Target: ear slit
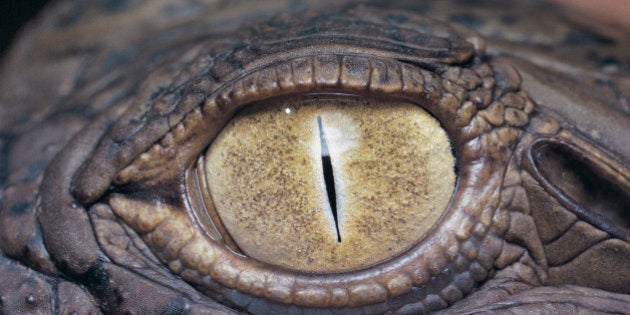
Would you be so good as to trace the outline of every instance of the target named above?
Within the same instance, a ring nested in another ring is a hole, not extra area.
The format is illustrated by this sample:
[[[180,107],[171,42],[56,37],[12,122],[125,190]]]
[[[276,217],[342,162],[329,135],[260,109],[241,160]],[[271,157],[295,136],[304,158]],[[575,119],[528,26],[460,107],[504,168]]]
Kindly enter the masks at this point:
[[[592,158],[593,152],[588,153],[581,148],[565,142],[551,139],[540,139],[531,145],[529,151],[529,157],[536,176],[552,195],[583,219],[597,226],[601,229],[625,240],[630,239],[630,185],[624,180],[602,161]]]

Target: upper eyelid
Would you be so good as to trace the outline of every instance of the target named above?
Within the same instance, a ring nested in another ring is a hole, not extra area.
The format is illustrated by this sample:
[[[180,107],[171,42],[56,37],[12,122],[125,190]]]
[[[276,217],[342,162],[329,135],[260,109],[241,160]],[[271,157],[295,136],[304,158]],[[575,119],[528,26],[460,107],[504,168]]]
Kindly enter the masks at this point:
[[[300,57],[327,54],[342,56],[379,56],[383,59],[392,61],[401,60],[435,70],[439,68],[443,71],[449,63],[460,63],[470,58],[476,49],[480,49],[463,37],[471,35],[441,23],[438,36],[416,30],[418,43],[397,43],[404,46],[405,53],[381,48],[361,48],[362,41],[356,37],[357,45],[344,47],[322,44],[318,49],[302,48],[297,47],[287,53],[278,48],[278,54],[251,55],[253,45],[233,44],[231,49],[223,48],[224,54],[212,52],[213,47],[202,51],[196,58],[204,61],[210,65],[196,74],[192,79],[176,90],[182,97],[175,99],[176,104],[171,112],[161,113],[154,105],[165,97],[173,97],[168,94],[157,99],[148,101],[138,100],[135,104],[103,139],[73,180],[73,195],[81,202],[90,203],[99,198],[107,189],[119,171],[128,165],[141,154],[155,145],[170,132],[174,134],[183,131],[183,126],[205,114],[202,105],[207,104],[223,90],[242,83],[247,74],[257,73],[266,66],[286,60],[287,56]],[[436,52],[435,47],[423,51],[421,42],[431,42],[431,38],[447,39],[449,50]],[[123,133],[119,129],[127,129],[134,124],[140,124],[127,139],[116,139]],[[389,28],[393,27],[380,12],[372,10],[371,14],[377,14],[382,20],[365,22],[386,24]],[[279,46],[283,43],[280,38],[273,41]],[[292,32],[283,38],[295,37]],[[268,32],[274,31],[272,26]]]
[[[434,86],[439,80],[430,72],[405,64],[359,57],[331,55],[338,59],[334,64],[339,67],[337,78],[331,81],[326,81],[324,76],[314,77],[316,60],[320,56],[311,56],[304,58],[299,58],[250,74],[212,94],[199,109],[195,109],[147,150],[139,155],[138,162],[154,161],[156,170],[172,159],[175,152],[167,152],[169,148],[198,137],[193,131],[207,128],[222,128],[216,125],[226,123],[230,116],[246,104],[273,97],[298,93],[319,92],[343,92],[382,96],[388,95],[407,96],[414,95],[425,101],[432,98],[424,94],[430,91],[441,91],[440,86]],[[132,163],[128,168],[121,170],[116,180],[118,185],[131,180],[147,179],[147,168],[134,168]],[[396,73],[389,81],[372,80],[373,64],[387,65],[379,69]],[[255,78],[264,73],[270,74],[273,78],[267,86],[257,85]],[[357,72],[349,69],[354,68],[352,63],[362,63],[365,67]],[[215,133],[210,133],[202,136],[209,143]],[[186,153],[192,160],[201,152],[191,152]],[[288,71],[282,71],[285,66]],[[206,146],[206,142],[200,149]],[[163,162],[155,162],[159,159]]]

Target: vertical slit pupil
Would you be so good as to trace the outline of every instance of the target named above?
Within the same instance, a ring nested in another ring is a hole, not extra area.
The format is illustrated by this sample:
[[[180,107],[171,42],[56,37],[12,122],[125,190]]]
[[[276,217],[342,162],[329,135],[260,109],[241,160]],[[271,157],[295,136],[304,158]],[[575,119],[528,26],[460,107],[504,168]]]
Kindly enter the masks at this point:
[[[341,243],[341,238],[339,230],[336,196],[334,179],[334,175],[329,151],[325,133],[323,127],[322,120],[319,115],[317,118],[320,138],[321,152],[324,179],[328,198],[329,205],[330,205],[335,223],[335,226],[337,234],[337,241]]]

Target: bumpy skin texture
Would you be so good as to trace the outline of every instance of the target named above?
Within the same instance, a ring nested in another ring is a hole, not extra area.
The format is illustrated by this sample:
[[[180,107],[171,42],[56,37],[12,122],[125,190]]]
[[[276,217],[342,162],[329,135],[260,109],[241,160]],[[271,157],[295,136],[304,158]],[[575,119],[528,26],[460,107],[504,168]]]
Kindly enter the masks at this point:
[[[472,313],[480,312],[623,313],[630,309],[630,236],[628,210],[630,195],[630,70],[628,41],[593,33],[567,19],[554,6],[529,1],[506,8],[500,2],[392,1],[362,6],[343,1],[307,3],[276,1],[257,2],[255,8],[247,1],[130,1],[62,2],[54,4],[25,32],[3,61],[0,77],[0,305],[2,313],[257,313]],[[442,221],[411,250],[380,264],[354,272],[310,275],[257,262],[226,250],[230,238],[205,231],[193,214],[202,184],[194,177],[197,160],[233,114],[246,105],[274,97],[309,93],[344,93],[365,97],[402,99],[424,107],[439,120],[451,138],[458,161],[458,185]]]

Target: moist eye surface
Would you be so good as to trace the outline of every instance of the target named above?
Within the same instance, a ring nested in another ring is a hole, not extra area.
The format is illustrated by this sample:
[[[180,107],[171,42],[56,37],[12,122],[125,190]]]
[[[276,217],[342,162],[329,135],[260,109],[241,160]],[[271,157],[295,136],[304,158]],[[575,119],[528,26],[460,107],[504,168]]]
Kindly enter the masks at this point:
[[[300,271],[327,273],[360,269],[396,256],[416,243],[440,218],[447,206],[455,185],[454,160],[447,135],[436,119],[418,105],[402,102],[385,102],[368,98],[332,97],[278,99],[250,106],[232,119],[206,152],[202,172],[209,184],[211,202],[224,226],[241,251],[249,257],[268,263]]]

